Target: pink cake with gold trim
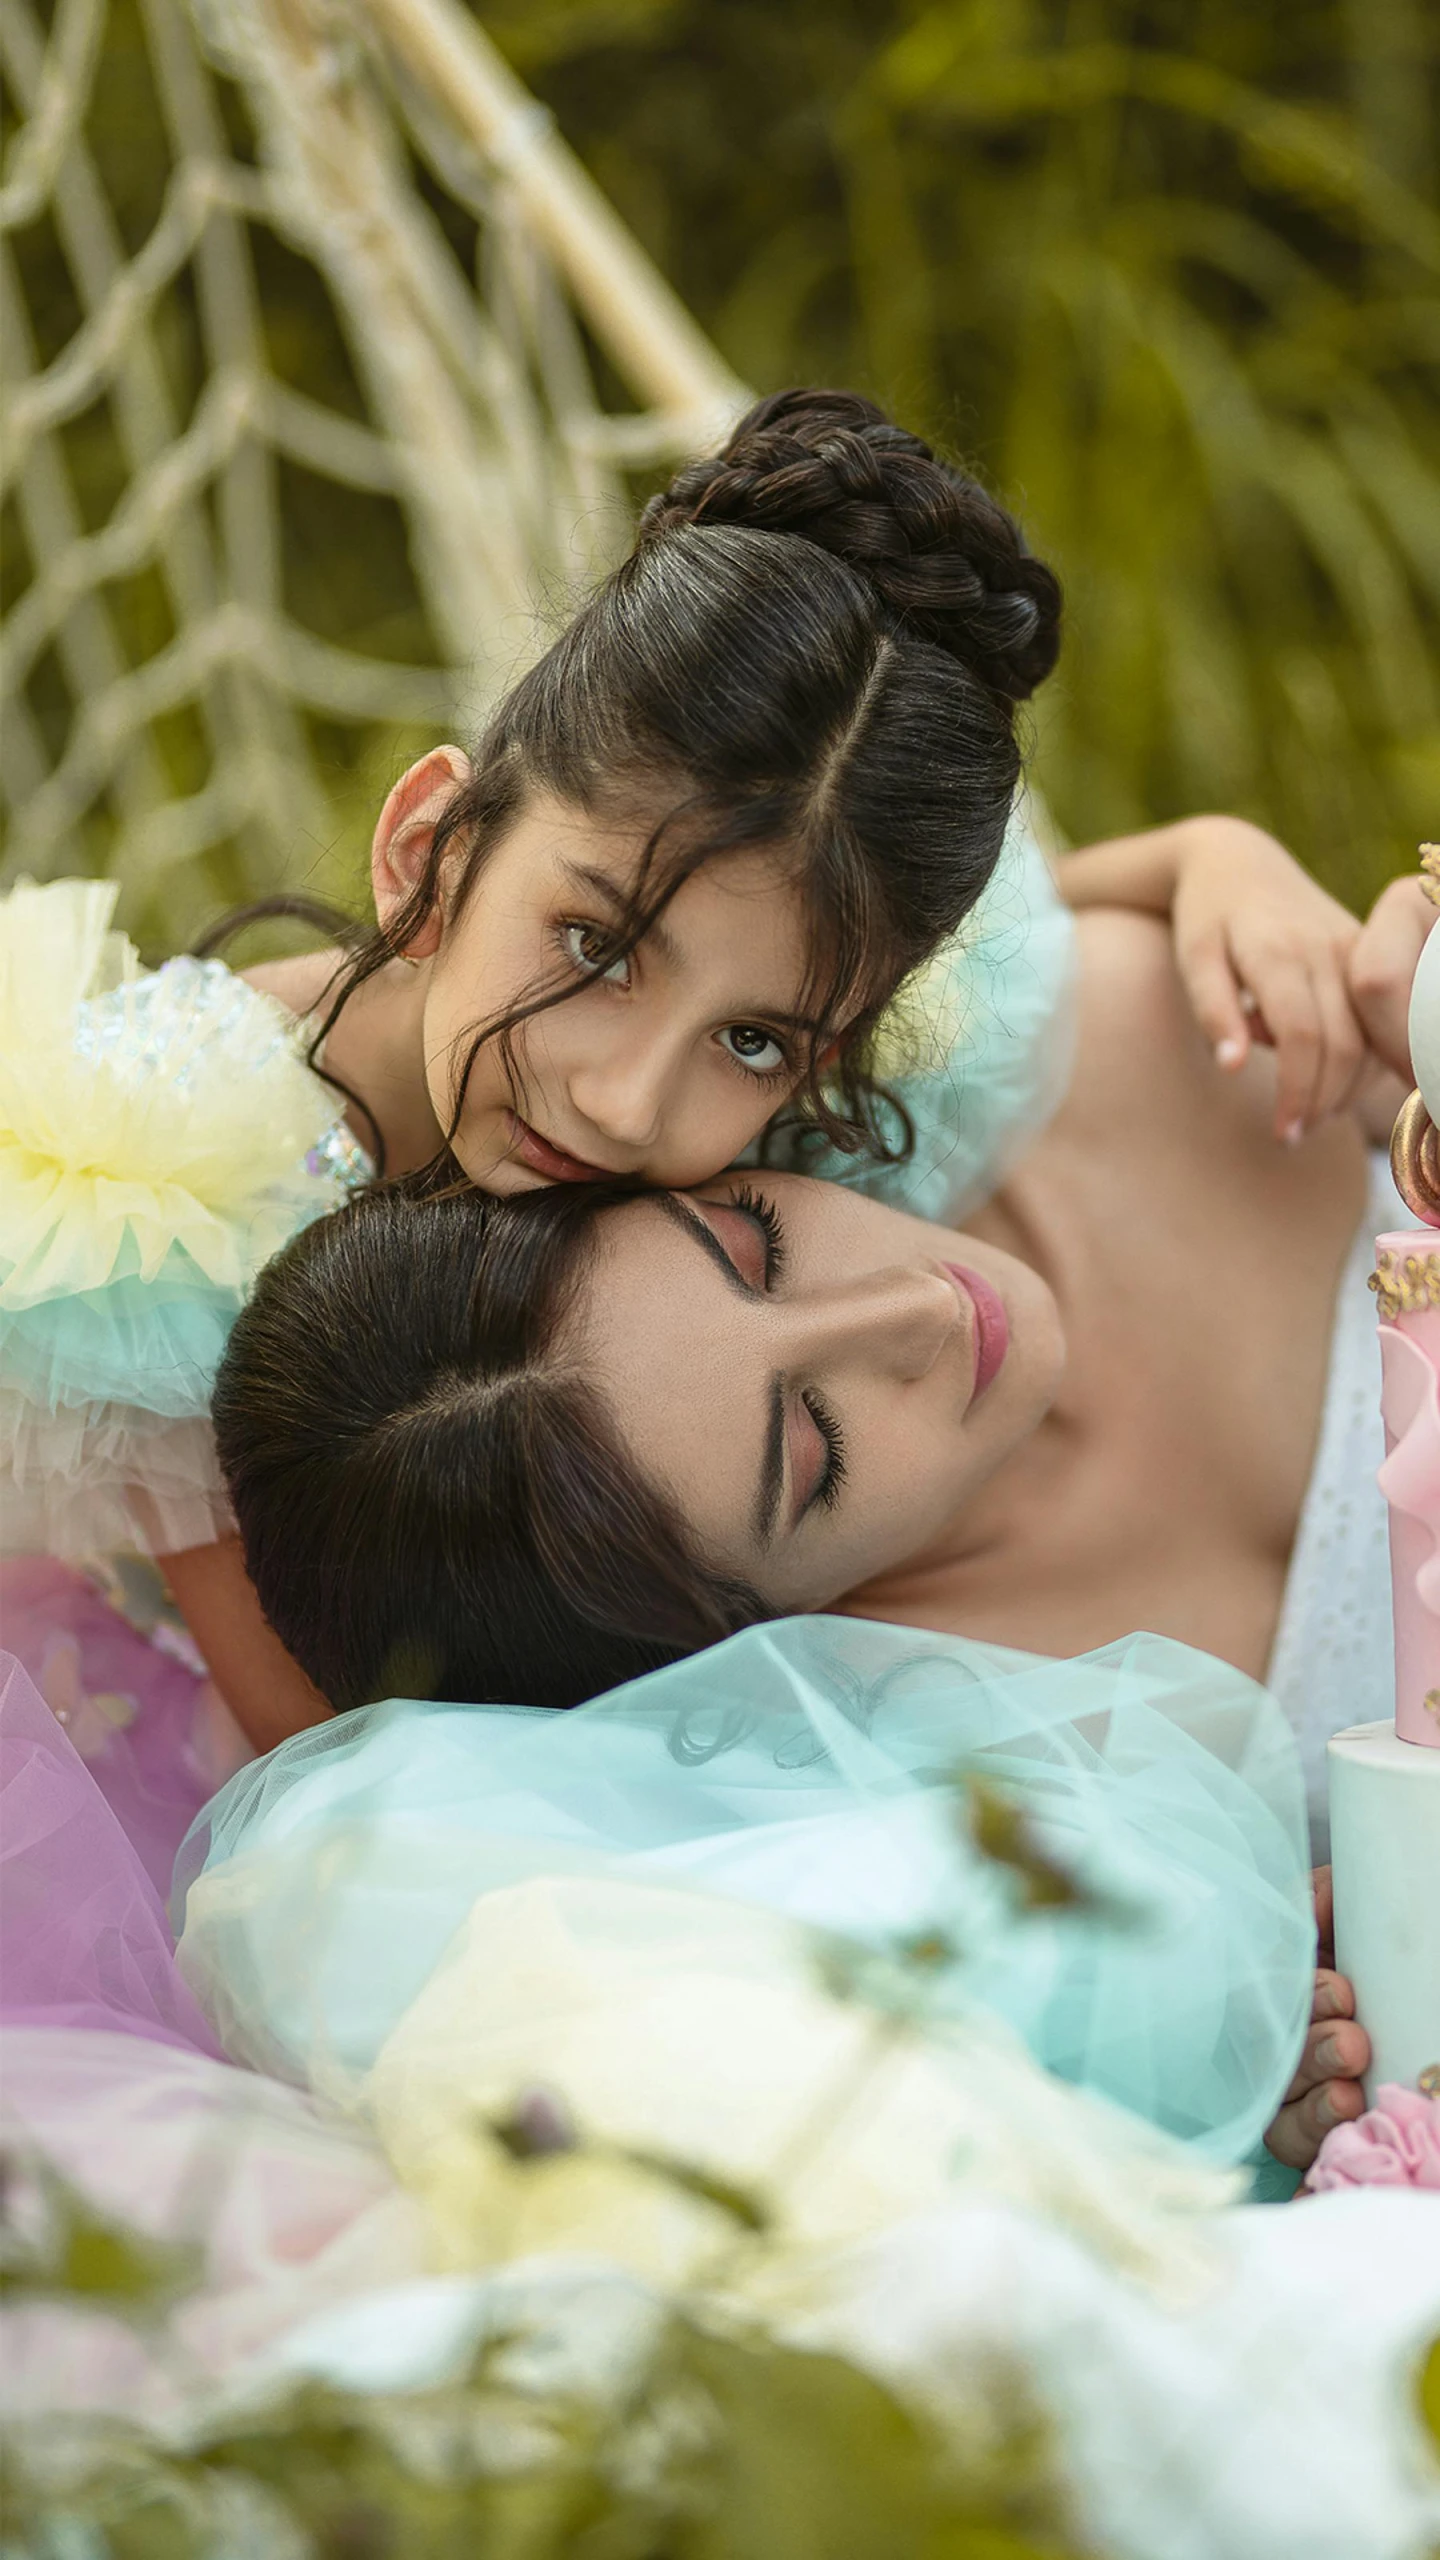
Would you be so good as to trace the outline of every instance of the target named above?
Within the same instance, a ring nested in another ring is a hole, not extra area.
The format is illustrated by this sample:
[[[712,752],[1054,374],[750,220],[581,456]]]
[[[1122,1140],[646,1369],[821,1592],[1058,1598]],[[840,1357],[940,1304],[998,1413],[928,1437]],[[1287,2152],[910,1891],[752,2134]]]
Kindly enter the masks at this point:
[[[1378,1301],[1386,1457],[1378,1479],[1389,1505],[1396,1664],[1396,1718],[1339,1732],[1328,1745],[1337,1965],[1355,1984],[1357,2012],[1372,2041],[1371,2089],[1388,2082],[1440,2088],[1440,1136],[1440,934],[1437,929],[1425,944],[1412,991],[1409,1038],[1418,1087],[1397,1119],[1391,1158],[1398,1187],[1424,1224],[1377,1237],[1373,1287]]]

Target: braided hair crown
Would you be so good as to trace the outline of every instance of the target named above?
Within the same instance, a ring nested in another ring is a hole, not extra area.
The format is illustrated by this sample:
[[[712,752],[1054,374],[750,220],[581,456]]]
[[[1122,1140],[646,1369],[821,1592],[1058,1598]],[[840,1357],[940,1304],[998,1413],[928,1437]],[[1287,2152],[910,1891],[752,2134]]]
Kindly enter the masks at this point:
[[[1029,553],[1016,522],[977,482],[937,457],[925,441],[893,424],[876,404],[858,394],[802,388],[774,394],[748,410],[719,454],[687,464],[642,513],[639,540],[643,544],[680,525],[730,524],[806,537],[868,579],[899,623],[960,660],[999,698],[1016,703],[1030,696],[1055,665],[1060,640],[1061,592],[1053,572]]]

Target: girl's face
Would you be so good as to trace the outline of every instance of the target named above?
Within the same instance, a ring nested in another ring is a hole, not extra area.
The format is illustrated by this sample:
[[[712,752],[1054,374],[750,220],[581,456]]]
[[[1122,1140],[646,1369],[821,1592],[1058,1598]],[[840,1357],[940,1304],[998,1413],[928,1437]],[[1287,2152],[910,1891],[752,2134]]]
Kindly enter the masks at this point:
[[[694,1185],[733,1163],[800,1081],[805,1051],[800,1008],[809,955],[803,902],[775,854],[736,855],[705,865],[681,887],[643,942],[624,962],[590,969],[636,878],[649,830],[644,821],[612,827],[548,796],[535,795],[487,857],[459,913],[431,923],[409,949],[423,970],[423,1068],[436,1120],[448,1130],[460,1077],[478,1029],[571,972],[578,991],[519,1025],[512,1036],[513,1080],[499,1039],[484,1042],[470,1070],[453,1150],[469,1177],[501,1196],[551,1182],[629,1176],[671,1189]],[[425,760],[392,792],[375,841],[375,887],[382,923],[394,912],[426,851],[437,816],[469,769],[452,748]]]
[[[831,1184],[770,1173],[727,1177],[684,1199],[669,1193],[604,1212],[590,1275],[570,1322],[571,1347],[602,1395],[636,1464],[674,1499],[706,1559],[751,1583],[778,1612],[821,1609],[879,1573],[922,1556],[1046,1410],[1059,1378],[1064,1349],[1054,1297],[1033,1271],[995,1248],[905,1216]]]

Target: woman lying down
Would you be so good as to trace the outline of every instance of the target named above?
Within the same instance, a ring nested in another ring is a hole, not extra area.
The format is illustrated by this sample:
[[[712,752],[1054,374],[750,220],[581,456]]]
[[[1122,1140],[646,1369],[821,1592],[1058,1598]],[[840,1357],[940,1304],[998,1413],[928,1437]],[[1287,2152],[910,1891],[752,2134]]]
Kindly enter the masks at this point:
[[[831,1186],[759,1171],[679,1197],[575,1186],[505,1201],[378,1192],[304,1234],[268,1270],[235,1333],[216,1397],[216,1427],[251,1571],[270,1621],[323,1694],[347,1709],[384,1696],[569,1708],[651,1675],[667,1714],[697,1698],[702,1740],[666,1745],[667,1805],[640,1818],[593,1710],[562,1725],[391,1707],[285,1749],[222,1805],[209,1870],[336,1811],[403,1793],[408,1854],[434,1878],[425,1832],[455,1820],[458,1787],[495,1829],[663,1856],[719,1827],[751,1883],[834,1924],[862,1911],[874,1870],[842,1836],[825,1858],[795,1845],[793,1792],[841,1785],[847,1756],[827,1740],[719,1816],[732,1729],[712,1702],[728,1678],[758,1718],[773,1708],[758,1662],[787,1656],[781,1699],[802,1688],[917,1775],[1025,1728],[1017,1753],[1105,1768],[1104,1800],[1151,1884],[1170,1878],[1169,1932],[1104,1940],[1128,1990],[1015,1995],[1010,2011],[1045,2060],[1222,2149],[1281,2109],[1271,2148],[1304,2168],[1336,2115],[1358,2112],[1366,2046],[1331,1975],[1310,1992],[1293,1934],[1295,1880],[1193,1802],[1172,1825],[1173,1804],[1206,1759],[1169,1712],[1148,1714],[1134,1646],[1084,1665],[1139,1627],[1158,1688],[1193,1701],[1192,1736],[1235,1716],[1234,1770],[1266,1799],[1265,1839],[1292,1838],[1293,1756],[1283,1728],[1239,1676],[1288,1664],[1289,1686],[1335,1726],[1376,1709],[1388,1679],[1388,1586],[1380,1496],[1357,1484],[1350,1556],[1314,1552],[1337,1450],[1329,1412],[1369,1355],[1368,1235],[1394,1219],[1357,1123],[1339,1119],[1277,1156],[1262,1065],[1219,1080],[1183,1003],[1162,928],[1105,911],[1081,918],[1081,1028],[1072,1089],[1056,1118],[962,1238]],[[956,1705],[892,1745],[913,1663]],[[291,1992],[282,1901],[267,1889],[252,1926],[274,1929],[277,1999]],[[1173,2022],[1163,2054],[1135,2032],[1134,1968],[1150,1963],[1145,2016]],[[491,1765],[533,1731],[534,1768],[502,1799]],[[712,1659],[717,1640],[780,1619],[786,1634]],[[1338,1690],[1328,1609],[1341,1589],[1349,1622]],[[438,1726],[454,1732],[463,1775],[431,1758]],[[1318,1776],[1326,1727],[1309,1726],[1304,1756]],[[1059,1950],[1090,1941],[1053,1923]]]
[[[1062,1117],[964,1238],[797,1177],[735,1176],[680,1198],[570,1189],[503,1202],[376,1193],[307,1232],[271,1269],[233,1336],[215,1415],[250,1568],[276,1630],[343,1715],[239,1773],[191,1842],[179,1962],[232,2061],[146,2047],[153,2123],[177,2074],[200,2126],[245,2091],[256,2144],[338,2163],[312,2298],[342,2299],[421,2264],[475,2272],[602,2259],[659,2288],[707,2283],[718,2239],[701,2203],[679,2208],[627,2154],[660,2151],[776,2196],[785,2245],[726,2281],[749,2314],[871,2355],[940,2402],[997,2341],[1029,2362],[1089,2538],[1108,2552],[1269,2557],[1284,2534],[1336,2559],[1419,2548],[1436,2513],[1410,2397],[1415,2355],[1440,2323],[1440,2207],[1430,2195],[1319,2196],[1295,2215],[1217,2210],[1267,2122],[1278,2152],[1312,2152],[1335,2073],[1364,2067],[1357,2027],[1309,2019],[1313,1952],[1299,1766],[1280,1710],[1255,1685],[1293,1598],[1342,1270],[1368,1209],[1362,1140],[1340,1124],[1276,1165],[1258,1093],[1216,1083],[1179,1007],[1163,937],[1134,918],[1087,918],[1080,1065]],[[982,1837],[1019,1791],[1032,1815],[1021,1880],[1060,1904],[1032,1916],[967,1834],[979,1775]],[[12,2110],[58,2150],[73,2125],[33,2036],[8,2084]],[[488,2131],[541,2087],[556,2156],[530,2184]],[[257,2338],[255,2267],[232,2265],[192,2336]],[[106,2172],[153,2214],[165,2209],[122,2142]],[[158,2032],[206,2037],[178,1988]],[[305,2298],[292,2226],[286,2317]]]

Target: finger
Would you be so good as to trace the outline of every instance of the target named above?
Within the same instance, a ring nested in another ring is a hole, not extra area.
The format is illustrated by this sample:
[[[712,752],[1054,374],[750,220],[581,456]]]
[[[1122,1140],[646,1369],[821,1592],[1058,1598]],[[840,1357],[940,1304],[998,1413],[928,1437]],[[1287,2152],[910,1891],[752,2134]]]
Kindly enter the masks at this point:
[[[1364,2029],[1356,2021],[1341,2019],[1334,2021],[1317,2021],[1309,2028],[1299,2064],[1286,2093],[1286,2103],[1291,2103],[1333,2078],[1359,2080],[1370,2065],[1370,2044]]]
[[[1339,951],[1314,953],[1310,962],[1310,975],[1321,1032],[1321,1061],[1312,1100],[1313,1119],[1318,1121],[1348,1107],[1367,1061],[1366,1036],[1351,1003]]]
[[[1268,958],[1264,967],[1263,1007],[1274,1041],[1277,1059],[1275,1126],[1277,1136],[1294,1143],[1311,1123],[1322,1055],[1322,1032],[1315,991],[1307,967],[1295,954],[1287,953]]]
[[[1340,2123],[1355,2121],[1364,2111],[1364,2096],[1357,2083],[1347,2079],[1324,2084],[1308,2093],[1300,2101],[1284,2106],[1265,2135],[1266,2148],[1283,2164],[1304,2171],[1312,2165],[1326,2134]]]
[[[1345,1976],[1328,1969],[1317,1970],[1312,2006],[1312,2022],[1353,2019],[1355,2014],[1355,1997],[1352,1984]]]
[[[1222,1069],[1233,1072],[1243,1063],[1251,1045],[1251,1027],[1239,982],[1233,968],[1222,929],[1216,927],[1196,936],[1177,950],[1177,962],[1194,1014]]]
[[[1322,1963],[1333,1963],[1333,1883],[1331,1866],[1327,1864],[1313,1869],[1311,1878],[1317,1931]]]

